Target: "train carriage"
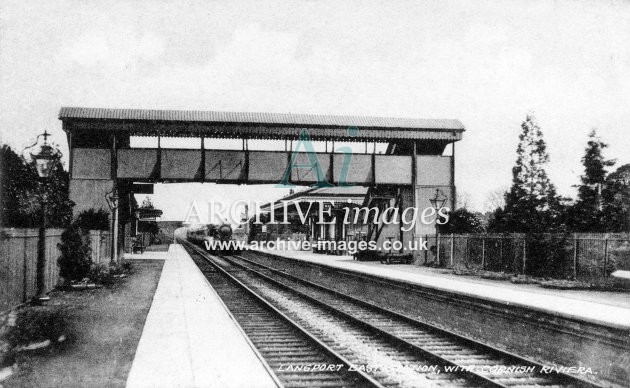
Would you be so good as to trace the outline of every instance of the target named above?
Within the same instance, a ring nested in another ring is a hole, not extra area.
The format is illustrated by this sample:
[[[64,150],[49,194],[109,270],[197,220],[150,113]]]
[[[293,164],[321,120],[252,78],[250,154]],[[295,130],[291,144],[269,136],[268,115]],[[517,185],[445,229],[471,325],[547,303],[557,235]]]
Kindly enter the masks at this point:
[[[209,224],[199,227],[187,229],[187,240],[208,250],[219,253],[233,253],[239,251],[239,244],[247,241],[247,236],[240,227],[234,231],[229,224]]]

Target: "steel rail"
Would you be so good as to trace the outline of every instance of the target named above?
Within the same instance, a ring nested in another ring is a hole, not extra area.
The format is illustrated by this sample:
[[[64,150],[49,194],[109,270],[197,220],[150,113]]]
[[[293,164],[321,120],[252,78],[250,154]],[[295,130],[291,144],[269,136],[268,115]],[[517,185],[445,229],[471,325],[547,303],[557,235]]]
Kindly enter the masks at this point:
[[[185,244],[190,247],[202,258],[216,269],[225,277],[237,285],[241,289],[245,291],[268,310],[272,312],[282,320],[294,328],[320,349],[334,359],[337,360],[347,368],[350,368],[353,364],[345,357],[341,355],[313,335],[301,325],[289,317],[266,300],[259,295],[253,290],[213,261],[208,253],[204,252],[194,245],[186,241]],[[352,372],[348,371],[347,373],[357,373],[358,379],[365,383],[361,386],[366,386],[384,388],[384,386],[366,373],[360,370],[353,370]],[[276,374],[272,369],[270,373]]]
[[[501,358],[537,367],[537,376],[553,380],[553,377],[539,373],[542,367],[540,363],[507,351],[502,350],[444,329],[391,310],[386,309],[368,302],[328,288],[324,286],[297,277],[286,272],[248,259],[240,255],[231,255],[234,257],[289,279],[334,295],[337,297],[400,320],[406,323],[418,326],[423,329],[463,343],[471,347],[485,351]],[[580,387],[596,388],[601,386],[560,371],[555,374],[555,379]],[[267,276],[250,268],[253,271],[275,283],[280,283],[284,287],[301,294],[319,304],[324,304],[329,309],[337,311],[367,325],[372,325],[342,311],[304,293]],[[472,372],[486,382],[490,383],[494,386],[504,386],[488,377]],[[415,348],[420,348],[421,351],[431,353],[415,344],[409,342],[401,338],[396,337],[401,341]],[[444,359],[447,364],[462,368],[465,366]],[[374,328],[389,337],[394,335],[379,328]],[[248,268],[243,265],[230,260],[233,264]],[[442,359],[440,355],[434,355]]]
[[[395,335],[334,307],[320,300],[293,288],[249,267],[241,265],[226,257],[221,257],[231,263],[245,269],[277,286],[293,293],[325,309],[366,329],[390,340],[398,345],[410,350],[419,356],[440,364],[459,368],[455,371],[451,373],[475,382],[482,386],[508,388],[509,386],[500,383],[480,374],[476,373],[433,352],[427,350]]]

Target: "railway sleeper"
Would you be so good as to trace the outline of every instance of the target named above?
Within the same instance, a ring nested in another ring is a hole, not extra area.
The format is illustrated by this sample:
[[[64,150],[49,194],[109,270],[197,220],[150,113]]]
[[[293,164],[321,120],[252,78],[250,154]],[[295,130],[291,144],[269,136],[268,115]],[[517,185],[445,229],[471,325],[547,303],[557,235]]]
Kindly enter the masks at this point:
[[[286,366],[289,362],[296,364],[325,364],[330,362],[331,360],[322,356],[319,358],[300,359],[296,361],[292,360],[288,361],[279,357],[269,357],[269,359],[266,359],[268,365],[276,371],[279,371],[282,367]]]
[[[312,388],[312,382],[292,382],[290,383],[283,384],[285,388]],[[347,387],[346,386],[343,382],[331,381],[325,381],[320,384],[316,385],[319,387],[326,388],[343,387]]]
[[[535,386],[538,387],[544,386],[545,387],[553,387],[553,386],[566,388],[566,385],[559,385],[552,383],[547,379],[536,377],[527,377],[523,378],[513,377],[504,377],[499,378],[499,377],[493,379],[502,384],[512,387],[518,386],[529,387]]]

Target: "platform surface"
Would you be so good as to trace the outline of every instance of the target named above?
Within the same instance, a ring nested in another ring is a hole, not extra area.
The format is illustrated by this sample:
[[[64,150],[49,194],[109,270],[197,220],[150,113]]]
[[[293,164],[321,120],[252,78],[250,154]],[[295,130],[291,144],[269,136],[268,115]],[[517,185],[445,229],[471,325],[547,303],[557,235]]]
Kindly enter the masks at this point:
[[[168,251],[150,251],[148,250],[143,253],[125,253],[124,256],[125,259],[134,260],[166,260],[168,257]]]
[[[400,280],[437,289],[533,309],[572,318],[626,329],[630,329],[630,292],[616,292],[581,290],[559,290],[542,288],[537,285],[528,285],[514,284],[507,281],[498,281],[472,277],[455,275],[442,270],[415,265],[401,264],[388,265],[377,262],[364,262],[353,260],[352,256],[339,256],[320,254],[307,251],[259,249],[269,254],[287,257],[331,266],[396,280]]]
[[[204,387],[276,387],[273,381],[216,294],[182,246],[173,243],[167,252],[146,252],[142,255],[124,255],[129,259],[162,258],[166,260],[142,334],[127,381],[127,387],[134,388],[143,387]]]

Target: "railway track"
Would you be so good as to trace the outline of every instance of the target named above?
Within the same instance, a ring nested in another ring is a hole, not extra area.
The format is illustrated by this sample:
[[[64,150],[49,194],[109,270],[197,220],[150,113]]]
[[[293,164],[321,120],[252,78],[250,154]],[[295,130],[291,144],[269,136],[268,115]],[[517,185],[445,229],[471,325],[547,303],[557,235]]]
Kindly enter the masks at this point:
[[[204,265],[210,265],[218,272],[223,273],[257,294],[268,299],[275,299],[273,304],[287,314],[289,318],[313,337],[322,342],[352,367],[351,373],[359,373],[373,380],[371,384],[361,384],[357,386],[414,387],[459,387],[484,386],[479,382],[463,378],[458,374],[449,374],[438,371],[418,372],[404,369],[404,363],[428,364],[429,360],[419,358],[391,341],[375,337],[371,331],[357,327],[331,315],[326,310],[295,300],[288,300],[288,295],[274,298],[274,293],[278,291],[277,287],[270,287],[249,272],[229,263],[225,258],[211,257],[196,247],[188,245],[189,251],[214,288],[221,288],[220,284],[214,285],[213,271],[203,270]],[[288,365],[301,365],[306,364],[301,360],[285,360],[283,364],[269,364],[271,371],[278,374],[280,380]],[[376,356],[383,363],[387,363],[391,370],[365,370],[360,367],[365,366]],[[334,326],[336,331],[354,342],[353,348],[343,338],[331,339],[324,327],[329,329]],[[327,386],[314,381],[306,382],[305,386],[312,387]],[[356,343],[365,344],[362,349],[357,349]],[[244,314],[241,318],[246,322],[250,318]],[[259,350],[263,360],[265,356],[264,352]],[[294,305],[287,308],[286,302]],[[223,299],[222,292],[217,291]],[[238,322],[238,312],[235,316]],[[229,309],[231,304],[226,303]]]
[[[184,242],[185,246],[204,275],[213,287],[257,352],[259,357],[279,387],[384,387],[366,374],[350,370],[350,362],[309,333],[297,323],[260,297],[248,287],[214,263],[198,258],[203,257],[197,250],[191,250],[191,246]],[[288,366],[300,366],[291,368]]]
[[[379,364],[390,368],[359,369],[383,386],[439,386],[558,387],[580,387],[593,385],[569,375],[540,373],[540,365],[511,354],[486,346],[367,303],[295,277],[240,256],[223,257],[211,259],[208,254],[195,247],[194,252],[217,268],[228,273],[298,322],[303,328],[343,357],[353,366]],[[321,327],[333,327],[354,339],[354,343],[341,340],[339,334]],[[439,367],[435,370],[422,369],[432,365]],[[365,343],[372,348],[367,350],[361,348]],[[397,369],[391,366],[396,363],[404,369]],[[320,386],[315,381],[306,386]],[[279,369],[277,364],[271,368]]]
[[[488,386],[519,387],[546,386],[569,387],[595,387],[593,383],[568,374],[558,373],[542,373],[542,365],[524,358],[480,343],[388,310],[288,274],[280,270],[272,268],[240,256],[233,256],[227,259],[235,265],[245,268],[265,279],[321,305],[330,311],[371,329],[383,336],[388,337],[426,356],[434,361],[458,370],[463,370]]]

